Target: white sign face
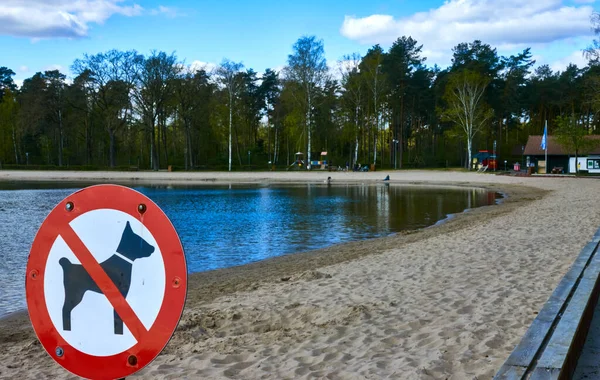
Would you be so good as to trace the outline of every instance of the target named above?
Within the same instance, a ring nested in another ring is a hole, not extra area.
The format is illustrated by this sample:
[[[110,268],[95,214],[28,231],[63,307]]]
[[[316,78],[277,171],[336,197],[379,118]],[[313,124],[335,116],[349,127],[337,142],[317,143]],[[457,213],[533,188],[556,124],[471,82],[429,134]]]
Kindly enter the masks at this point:
[[[99,209],[82,214],[70,222],[70,226],[121,292],[130,306],[147,330],[151,328],[157,317],[164,299],[165,289],[165,268],[161,252],[155,239],[147,228],[140,222],[129,214],[111,209]],[[44,297],[51,320],[61,337],[70,345],[81,352],[95,356],[111,356],[123,352],[138,343],[127,327],[114,312],[112,305],[96,285],[62,237],[59,234],[50,251],[44,274]]]

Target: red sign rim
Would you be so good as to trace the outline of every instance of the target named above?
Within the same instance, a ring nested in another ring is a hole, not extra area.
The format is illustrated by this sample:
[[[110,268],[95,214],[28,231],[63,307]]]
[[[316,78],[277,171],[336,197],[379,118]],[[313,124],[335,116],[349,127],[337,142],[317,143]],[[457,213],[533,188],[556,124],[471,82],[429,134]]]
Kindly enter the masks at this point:
[[[184,252],[178,235],[169,219],[155,203],[144,195],[132,189],[117,185],[95,185],[76,192],[68,196],[53,209],[43,222],[34,239],[27,263],[25,287],[29,315],[35,332],[43,347],[56,362],[73,374],[86,378],[103,379],[119,379],[130,375],[140,370],[156,358],[169,341],[182,315],[187,293],[187,270]],[[47,260],[51,247],[65,225],[82,214],[99,209],[114,209],[128,214],[141,222],[152,234],[162,253],[166,276],[165,291],[163,302],[155,321],[149,331],[144,329],[143,339],[127,350],[118,354],[104,357],[94,356],[79,351],[68,344],[57,331],[49,315],[44,296],[44,276]],[[141,212],[137,207],[141,204],[145,205],[145,211]],[[69,212],[67,204],[71,202],[73,207]],[[57,353],[59,346],[62,351],[61,357]]]

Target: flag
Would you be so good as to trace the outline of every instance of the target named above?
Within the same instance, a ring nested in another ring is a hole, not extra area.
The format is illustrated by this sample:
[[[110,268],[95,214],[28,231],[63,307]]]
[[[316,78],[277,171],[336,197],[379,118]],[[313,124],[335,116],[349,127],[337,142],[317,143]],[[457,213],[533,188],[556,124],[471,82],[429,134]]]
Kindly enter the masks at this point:
[[[547,146],[547,126],[546,124],[544,131],[544,133],[542,137],[541,144],[541,149],[546,150]]]

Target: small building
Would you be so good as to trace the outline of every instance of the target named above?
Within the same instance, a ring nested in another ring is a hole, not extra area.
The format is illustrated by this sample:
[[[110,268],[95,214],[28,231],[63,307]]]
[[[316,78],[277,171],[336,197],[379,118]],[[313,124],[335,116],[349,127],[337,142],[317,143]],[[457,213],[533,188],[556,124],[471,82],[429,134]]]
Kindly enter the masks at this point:
[[[524,150],[524,154],[526,157],[526,167],[535,167],[537,173],[576,173],[575,152],[567,152],[556,140],[555,136],[547,136],[547,151],[548,163],[545,162],[545,152],[541,147],[542,135],[530,135]],[[598,146],[591,151],[584,154],[580,153],[579,162],[581,171],[587,171],[591,173],[600,173],[600,135],[591,135],[586,137],[590,139],[598,140]]]
[[[577,162],[579,166],[579,170],[584,172],[595,173],[593,174],[600,173],[600,156],[596,155],[589,155],[591,156],[579,157],[577,158]],[[575,162],[575,157],[570,157],[569,170],[570,173],[576,173],[575,168],[576,163]]]
[[[473,168],[478,170],[484,167],[488,170],[497,170],[497,156],[491,153],[487,150],[479,150],[479,152],[473,156],[472,160]]]

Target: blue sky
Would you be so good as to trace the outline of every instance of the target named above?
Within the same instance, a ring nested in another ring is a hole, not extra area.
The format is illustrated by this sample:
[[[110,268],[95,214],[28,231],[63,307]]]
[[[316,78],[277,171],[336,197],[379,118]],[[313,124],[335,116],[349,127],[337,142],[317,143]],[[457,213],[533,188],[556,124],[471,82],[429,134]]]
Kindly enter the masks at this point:
[[[594,0],[430,0],[412,1],[407,0],[343,1],[307,0],[299,2],[264,0],[250,2],[246,1],[138,0],[1,0],[0,5],[0,45],[4,53],[0,58],[0,66],[8,66],[18,74],[14,77],[18,83],[38,71],[57,68],[69,75],[71,62],[87,53],[93,54],[114,48],[123,50],[134,49],[145,54],[154,49],[175,53],[189,64],[196,62],[217,64],[224,58],[243,62],[245,66],[261,72],[268,67],[277,69],[283,67],[294,43],[301,35],[315,35],[324,40],[326,55],[331,66],[344,55],[356,52],[363,54],[376,42],[387,48],[398,36],[411,35],[422,45],[428,64],[436,63],[444,67],[450,63],[451,49],[458,43],[480,39],[498,48],[500,54],[511,54],[530,46],[538,63],[548,63],[555,69],[562,69],[571,61],[581,65],[585,64],[580,51],[592,41],[589,18],[593,10],[600,10]]]

